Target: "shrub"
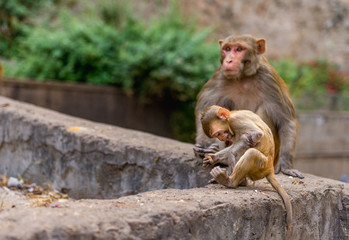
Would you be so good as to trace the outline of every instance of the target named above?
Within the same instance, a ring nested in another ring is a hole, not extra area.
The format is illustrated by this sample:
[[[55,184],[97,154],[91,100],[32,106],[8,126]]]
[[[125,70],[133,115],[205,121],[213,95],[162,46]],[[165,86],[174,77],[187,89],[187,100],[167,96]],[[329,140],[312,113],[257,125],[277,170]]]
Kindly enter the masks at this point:
[[[26,28],[31,25],[30,18],[34,16],[39,10],[43,8],[47,8],[53,4],[56,0],[38,0],[34,1],[20,0],[2,0],[0,3],[0,49],[1,55],[6,56],[11,56],[16,49],[13,45],[17,45],[18,38],[25,35]]]
[[[44,28],[42,27],[34,29],[28,37],[21,42],[21,51],[20,52],[21,60],[13,71],[16,76],[33,78],[41,80],[51,79],[65,81],[94,83],[97,84],[108,84],[113,83],[115,69],[115,58],[118,54],[118,47],[120,44],[120,38],[117,31],[99,21],[81,22],[71,18],[62,20],[62,28]]]
[[[54,26],[43,26],[33,29],[29,35],[20,44],[20,56],[7,74],[12,76],[44,80],[51,79],[63,81],[82,82],[94,84],[107,84],[122,87],[128,91],[132,91],[144,101],[164,101],[173,111],[170,121],[174,123],[174,134],[177,139],[189,141],[193,140],[195,98],[202,85],[208,80],[218,63],[218,45],[206,42],[210,29],[196,31],[193,24],[187,24],[173,12],[165,16],[150,21],[148,26],[144,23],[129,16],[122,21],[118,19],[118,27],[109,18],[108,22],[93,18],[80,20],[63,13]]]
[[[321,59],[298,63],[291,59],[275,60],[271,62],[280,75],[285,81],[289,88],[292,97],[296,99],[300,99],[300,101],[296,101],[296,107],[299,109],[316,109],[322,107],[327,102],[326,94],[337,93],[345,90],[346,86],[343,80],[344,78],[338,74],[337,67],[325,59]]]
[[[94,84],[104,84],[118,86],[134,93],[143,101],[162,101],[173,111],[169,120],[176,139],[193,142],[195,134],[194,108],[197,94],[205,82],[211,77],[219,63],[219,51],[218,44],[206,40],[211,31],[207,29],[196,30],[194,22],[184,21],[177,9],[174,1],[170,1],[169,11],[152,19],[145,21],[128,8],[124,0],[117,1],[101,0],[96,7],[92,6],[88,16],[82,16],[72,17],[71,12],[61,12],[53,24],[49,22],[26,32],[29,36],[20,39],[17,58],[13,58],[10,67],[5,66],[7,76],[30,78],[42,80],[51,79],[62,81],[83,82]],[[290,58],[271,62],[288,85],[292,96],[296,98],[310,96],[305,107],[304,102],[298,102],[297,108],[315,108],[323,104],[323,94],[330,90],[341,91],[345,88],[336,72],[336,68],[325,60],[319,60],[306,63],[298,63]]]

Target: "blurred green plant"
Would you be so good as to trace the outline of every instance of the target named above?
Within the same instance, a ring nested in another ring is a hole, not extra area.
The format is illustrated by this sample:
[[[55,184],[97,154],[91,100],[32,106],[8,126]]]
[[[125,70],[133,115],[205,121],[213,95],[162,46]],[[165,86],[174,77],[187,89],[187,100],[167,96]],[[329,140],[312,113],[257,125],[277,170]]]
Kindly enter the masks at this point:
[[[196,30],[194,20],[184,21],[176,1],[171,1],[167,11],[148,20],[136,15],[126,0],[115,1],[107,0],[102,0],[97,3],[93,3],[78,14],[73,14],[68,10],[60,10],[55,14],[54,21],[42,21],[42,24],[22,33],[26,36],[20,38],[12,48],[16,48],[16,53],[11,57],[11,61],[4,62],[6,76],[38,79],[43,81],[50,79],[62,81],[80,82],[118,86],[140,97],[141,101],[156,102],[160,101],[173,111],[169,119],[174,136],[179,140],[193,142],[195,135],[194,109],[197,94],[205,82],[211,77],[219,63],[219,51],[218,44],[206,41],[212,30],[208,29]],[[337,74],[337,68],[324,59],[303,63],[298,63],[291,59],[273,60],[272,64],[289,86],[291,95],[295,98],[309,97],[308,101],[301,101],[296,103],[298,108],[315,108],[323,104],[323,95],[327,92],[349,91],[349,86],[344,84],[341,76]],[[78,1],[67,1],[75,6]],[[10,2],[23,2],[19,0],[10,0]]]
[[[30,78],[41,80],[53,79],[62,81],[83,82],[98,84],[109,84],[114,83],[116,69],[115,68],[115,61],[118,54],[121,39],[118,33],[111,27],[105,24],[101,21],[87,19],[83,22],[65,15],[61,20],[60,28],[43,27],[35,28],[19,45],[19,56],[17,64],[10,70],[12,75],[17,77]]]
[[[32,25],[31,18],[39,11],[44,8],[46,9],[53,5],[57,0],[38,0],[34,1],[22,0],[0,0],[0,52],[2,56],[10,56],[16,48],[13,48],[12,45],[16,43],[19,37],[23,36],[28,27]]]
[[[295,60],[285,58],[285,59],[271,61],[271,63],[280,75],[285,81],[289,88],[292,97],[296,99],[302,99],[296,103],[296,109],[315,109],[324,105],[327,100],[325,97],[326,94],[337,94],[344,91],[349,87],[345,82],[343,77],[336,66],[323,58],[306,62],[297,63]]]
[[[118,86],[139,96],[142,101],[161,101],[167,104],[174,112],[170,117],[175,137],[180,140],[192,141],[194,137],[193,129],[195,129],[194,110],[196,96],[202,86],[214,71],[218,63],[218,44],[208,43],[206,39],[211,30],[207,29],[197,31],[192,23],[185,22],[174,5],[170,7],[168,13],[145,22],[125,13],[119,5],[114,8],[116,12],[104,11],[100,11],[101,18],[92,17],[80,18],[73,17],[66,12],[61,13],[54,25],[45,25],[35,28],[18,44],[19,54],[11,64],[11,67],[6,67],[6,76],[44,80],[52,79],[61,81],[82,82],[94,84],[106,84]],[[116,16],[118,11],[123,11],[120,18]]]

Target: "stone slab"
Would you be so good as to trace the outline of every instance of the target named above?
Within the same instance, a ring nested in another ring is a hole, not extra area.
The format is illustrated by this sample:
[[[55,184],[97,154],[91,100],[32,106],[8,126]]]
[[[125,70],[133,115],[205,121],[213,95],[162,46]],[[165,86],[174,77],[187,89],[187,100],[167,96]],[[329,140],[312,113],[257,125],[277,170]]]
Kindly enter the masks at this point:
[[[18,176],[41,185],[51,184],[53,188],[65,192],[75,199],[84,198],[112,198],[156,189],[173,188],[181,189],[204,186],[210,178],[208,171],[203,169],[193,153],[193,145],[141,132],[89,121],[9,99],[4,97],[0,97],[0,174],[16,177]]]
[[[117,239],[122,240],[179,239],[222,240],[220,239],[239,240],[270,239],[277,240],[285,239],[285,210],[282,200],[266,181],[261,180],[252,185],[235,189],[229,189],[223,188],[219,185],[211,185],[201,188],[186,189],[182,190],[176,189],[156,190],[111,200],[73,200],[61,203],[54,203],[49,207],[39,207],[31,208],[22,204],[17,206],[0,211],[0,239]],[[293,208],[293,221],[290,239],[298,240],[335,239],[349,239],[349,184],[306,174],[302,184],[292,184],[296,180],[283,175],[277,175],[277,179],[290,195]]]

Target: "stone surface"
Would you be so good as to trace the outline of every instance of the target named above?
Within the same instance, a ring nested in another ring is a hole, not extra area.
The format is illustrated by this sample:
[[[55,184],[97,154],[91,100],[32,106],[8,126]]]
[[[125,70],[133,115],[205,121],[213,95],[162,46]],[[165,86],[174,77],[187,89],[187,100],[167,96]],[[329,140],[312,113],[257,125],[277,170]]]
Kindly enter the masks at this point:
[[[158,190],[119,198],[111,200],[72,200],[61,203],[53,202],[50,207],[40,207],[30,208],[20,205],[0,211],[0,239],[131,239],[135,240],[160,239],[189,239],[212,240],[233,239],[239,240],[270,239],[277,240],[285,239],[285,208],[280,197],[265,180],[261,180],[252,185],[235,189],[227,189],[217,185],[208,185],[207,187],[181,190],[175,189]],[[306,174],[302,184],[291,184],[296,180],[283,175],[277,175],[277,178],[290,196],[293,209],[293,220],[291,234],[291,239],[297,240],[312,239],[349,239],[349,184],[310,175]]]
[[[75,118],[42,108],[0,97],[0,174],[16,177],[20,176],[25,179],[41,185],[52,184],[53,188],[66,192],[73,198],[112,198],[156,189],[171,188],[188,188],[204,186],[209,179],[208,171],[203,170],[198,161],[194,156],[191,144],[187,144],[145,133],[97,123]]]
[[[42,82],[11,80],[6,79],[2,83],[1,94],[16,100],[28,102],[35,105],[94,121],[101,122],[148,132],[158,135],[167,137],[171,137],[171,130],[168,125],[169,124],[168,113],[169,109],[157,103],[149,104],[142,104],[133,97],[129,96],[118,89],[114,87],[100,86],[91,86],[83,84],[60,83],[54,82]],[[344,175],[349,175],[349,151],[348,147],[349,141],[346,131],[341,130],[349,128],[349,112],[325,111],[318,111],[314,112],[297,112],[300,129],[297,141],[296,158],[294,162],[294,167],[302,171],[316,175],[338,180]],[[329,161],[331,164],[331,168],[327,168]],[[302,103],[306,100],[301,99]],[[153,121],[157,121],[156,125]]]
[[[15,177],[20,176],[40,185],[52,184],[53,188],[67,192],[74,198],[108,198],[123,197],[111,200],[101,200],[93,199],[61,201],[53,202],[49,207],[35,207],[35,199],[27,199],[20,195],[4,188],[0,190],[0,239],[205,239],[285,239],[285,210],[282,200],[265,180],[261,180],[250,186],[233,190],[216,185],[205,186],[209,176],[208,171],[203,169],[193,155],[192,145],[144,133],[78,119],[52,111],[0,97],[0,173]],[[283,175],[276,176],[291,198],[294,217],[290,239],[349,239],[349,184],[305,174],[306,178],[301,182]],[[143,192],[137,195],[123,196]],[[165,190],[149,190],[169,188]]]

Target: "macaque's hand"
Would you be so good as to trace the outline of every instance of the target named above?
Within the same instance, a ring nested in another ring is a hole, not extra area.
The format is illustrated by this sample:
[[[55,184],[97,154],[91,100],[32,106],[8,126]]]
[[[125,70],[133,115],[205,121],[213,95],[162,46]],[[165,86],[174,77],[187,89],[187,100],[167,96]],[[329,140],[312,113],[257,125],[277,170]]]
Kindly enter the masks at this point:
[[[219,151],[219,145],[216,143],[214,143],[212,144],[206,148],[203,145],[199,144],[195,144],[194,148],[193,148],[195,156],[197,156],[201,158],[204,158],[206,153],[215,153]]]
[[[203,163],[203,167],[206,168],[207,168],[214,165],[217,161],[218,160],[216,156],[213,154],[208,154],[207,152],[204,156]]]

